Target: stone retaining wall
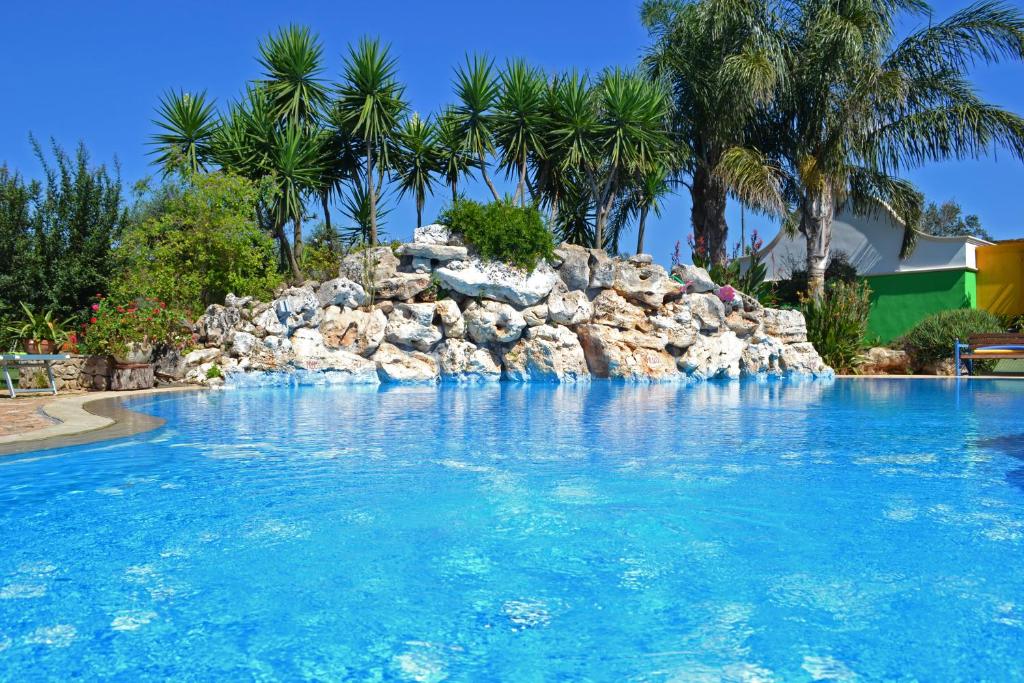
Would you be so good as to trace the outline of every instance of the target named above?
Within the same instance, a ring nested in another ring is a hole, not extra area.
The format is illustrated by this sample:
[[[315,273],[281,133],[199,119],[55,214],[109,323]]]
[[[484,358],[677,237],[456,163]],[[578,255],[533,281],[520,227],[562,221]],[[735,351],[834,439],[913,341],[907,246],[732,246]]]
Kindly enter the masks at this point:
[[[103,391],[108,390],[112,364],[109,357],[72,354],[69,360],[56,362],[52,366],[55,384],[58,391],[78,390]],[[24,367],[19,369],[19,388],[34,388],[46,386],[47,381],[45,369],[41,367]]]

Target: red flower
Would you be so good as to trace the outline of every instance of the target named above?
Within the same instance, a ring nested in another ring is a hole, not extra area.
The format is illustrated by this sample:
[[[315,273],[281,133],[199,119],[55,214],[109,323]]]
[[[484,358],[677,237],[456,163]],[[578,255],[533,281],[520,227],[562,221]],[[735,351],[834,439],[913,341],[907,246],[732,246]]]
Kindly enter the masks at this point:
[[[98,322],[96,317],[94,317],[90,318],[90,324],[95,324]]]
[[[167,307],[166,303],[162,301],[160,301],[159,304],[160,308],[163,309]]]
[[[118,305],[117,310],[120,313],[124,313],[125,311],[124,307]]]

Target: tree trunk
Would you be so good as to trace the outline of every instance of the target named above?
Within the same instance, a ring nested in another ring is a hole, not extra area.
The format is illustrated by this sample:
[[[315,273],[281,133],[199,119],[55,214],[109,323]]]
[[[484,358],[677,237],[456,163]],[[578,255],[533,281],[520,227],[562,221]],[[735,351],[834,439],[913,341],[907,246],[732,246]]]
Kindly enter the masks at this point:
[[[643,245],[645,233],[645,225],[649,209],[648,205],[644,205],[641,209],[639,218],[638,231],[638,238],[636,252],[637,255],[643,253]]]
[[[421,197],[416,199],[416,207],[417,223],[416,227],[422,227],[422,212],[424,203],[424,199]]]
[[[482,176],[493,195],[494,201],[499,201],[500,197],[494,185],[488,176],[485,159],[484,151],[480,151],[478,155]]]
[[[368,140],[366,144],[367,166],[367,173],[368,195],[370,203],[370,246],[377,246],[377,225],[376,198],[374,182],[373,151],[371,143]]]
[[[692,200],[691,219],[695,237],[698,241],[702,240],[710,260],[713,264],[725,265],[727,255],[726,248],[728,229],[725,217],[727,198],[727,187],[703,164],[699,164],[694,174],[691,192]]]
[[[302,274],[286,236],[283,225],[277,225],[276,231],[280,245],[283,260],[292,273],[293,280],[297,283],[302,281]]]
[[[329,192],[325,192],[320,195],[324,216],[325,226],[327,233],[333,241],[333,232],[331,223],[331,219],[329,207]]]
[[[519,198],[521,207],[526,205],[526,183],[527,161],[525,153],[520,161],[519,168],[519,181],[516,192],[516,196]]]
[[[801,212],[800,230],[806,238],[806,263],[808,279],[808,294],[815,299],[819,300],[824,296],[825,274],[829,259],[832,221],[834,216],[834,198],[830,188],[826,188],[819,193],[807,192],[802,203]]]
[[[292,248],[294,253],[295,260],[298,261],[301,259],[303,247],[302,234],[302,207],[300,207],[298,212],[293,219],[293,244]]]
[[[452,203],[454,206],[454,204],[457,200],[457,183],[453,182],[451,186],[452,198]]]

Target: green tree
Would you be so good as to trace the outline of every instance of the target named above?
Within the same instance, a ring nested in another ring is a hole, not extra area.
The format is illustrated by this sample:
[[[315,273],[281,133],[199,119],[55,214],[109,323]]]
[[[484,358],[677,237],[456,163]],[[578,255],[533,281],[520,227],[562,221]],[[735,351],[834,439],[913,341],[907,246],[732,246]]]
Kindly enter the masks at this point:
[[[517,176],[517,183],[513,201],[526,205],[528,163],[531,158],[540,159],[545,155],[545,138],[551,124],[545,105],[547,85],[543,72],[529,66],[522,60],[515,60],[500,74],[500,93],[496,104],[493,125],[494,138],[499,154],[500,167],[510,176]]]
[[[397,81],[397,62],[389,55],[389,48],[375,39],[363,38],[355,48],[350,47],[348,57],[345,62],[342,82],[337,85],[338,96],[334,106],[342,128],[360,141],[363,149],[364,163],[362,178],[366,184],[366,193],[369,204],[369,244],[377,245],[377,211],[378,189],[375,182],[375,175],[380,172],[375,166],[379,162],[381,169],[387,168],[389,161],[389,149],[393,146],[400,120],[408,106],[403,99],[404,87]]]
[[[458,114],[454,108],[448,107],[441,111],[437,119],[436,141],[439,158],[440,174],[445,184],[450,188],[453,204],[458,196],[458,184],[461,178],[468,176],[472,169],[478,165],[463,143],[462,134]]]
[[[899,17],[905,9],[926,13],[928,5],[884,0],[851,0],[840,3],[804,0],[798,1],[789,31],[790,67],[780,109],[787,126],[783,132],[788,200],[796,209],[796,222],[807,243],[807,266],[810,294],[820,298],[824,290],[825,269],[829,259],[832,222],[838,208],[848,203],[858,213],[878,212],[879,202],[887,203],[905,222],[904,255],[912,248],[914,229],[920,226],[922,198],[913,185],[896,174],[930,161],[976,157],[1001,145],[1019,159],[1024,157],[1024,118],[981,100],[966,76],[972,64],[1024,59],[1024,18],[1019,11],[999,2],[978,2],[941,21],[931,22],[891,46]]]
[[[766,131],[766,114],[787,74],[786,51],[779,20],[771,11],[774,4],[766,0],[704,0],[696,2],[673,0],[645,0],[641,9],[642,20],[654,40],[643,61],[651,76],[669,83],[672,103],[671,126],[675,148],[675,174],[691,192],[691,219],[694,235],[707,245],[713,262],[723,265],[727,257],[727,226],[725,211],[730,192],[750,205],[781,213],[769,158],[771,126]]]
[[[487,169],[487,156],[495,152],[493,136],[494,112],[500,93],[499,79],[494,70],[493,61],[483,56],[466,57],[466,64],[456,69],[455,89],[458,101],[454,108],[458,120],[462,146],[475,156],[478,168],[495,201],[500,199],[498,192],[490,178]]]
[[[128,301],[141,296],[163,301],[196,317],[210,304],[223,302],[228,293],[267,299],[279,282],[273,241],[259,225],[256,210],[263,187],[239,176],[219,173],[180,175],[166,182],[142,200],[117,252],[121,270],[112,283],[110,294],[115,300]]]
[[[426,196],[431,193],[438,176],[442,170],[442,159],[437,143],[437,129],[430,119],[423,120],[415,113],[404,121],[397,135],[398,149],[395,164],[395,170],[398,180],[399,198],[410,192],[415,200],[417,228],[422,225],[422,214]]]
[[[973,214],[963,215],[962,207],[954,200],[948,200],[939,205],[931,201],[924,211],[921,223],[921,231],[927,234],[939,236],[973,236],[989,241],[994,241],[991,235],[982,227],[979,217]]]
[[[194,173],[204,171],[210,160],[212,138],[219,124],[213,101],[207,101],[205,92],[194,95],[183,91],[169,91],[162,96],[157,110],[158,118],[153,122],[162,131],[152,136],[151,145],[154,149],[149,153],[156,156],[154,163],[162,168],[164,175],[181,170]]]

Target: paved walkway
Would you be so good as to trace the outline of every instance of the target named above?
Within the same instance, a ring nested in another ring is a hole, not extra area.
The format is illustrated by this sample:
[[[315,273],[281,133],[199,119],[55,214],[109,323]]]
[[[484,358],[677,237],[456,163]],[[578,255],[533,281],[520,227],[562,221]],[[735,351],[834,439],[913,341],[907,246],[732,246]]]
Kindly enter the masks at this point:
[[[54,400],[54,396],[28,396],[15,399],[5,398],[0,398],[0,436],[6,436],[24,433],[44,428],[52,425],[57,421],[42,412],[43,407]]]

